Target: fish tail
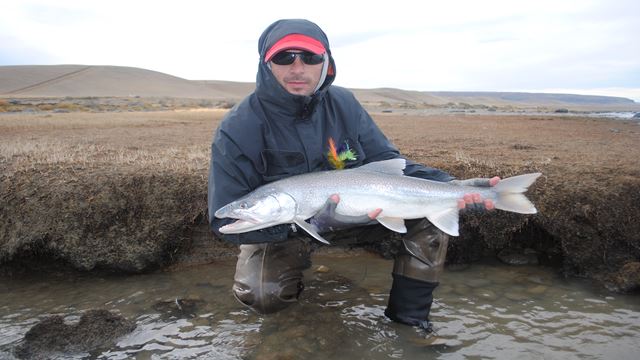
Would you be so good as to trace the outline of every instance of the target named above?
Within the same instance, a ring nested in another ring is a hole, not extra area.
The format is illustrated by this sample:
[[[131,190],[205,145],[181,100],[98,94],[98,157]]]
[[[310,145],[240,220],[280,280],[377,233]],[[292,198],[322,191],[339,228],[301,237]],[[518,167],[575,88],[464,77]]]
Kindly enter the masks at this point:
[[[525,214],[535,214],[537,211],[534,205],[523,193],[527,191],[528,187],[532,185],[541,174],[542,173],[531,173],[507,178],[502,180],[491,189],[496,193],[496,198],[494,202],[496,208],[507,211]]]
[[[535,207],[527,198],[524,194],[527,190],[542,173],[533,173],[511,177],[500,181],[491,190],[494,194],[493,200],[496,208],[507,211],[526,214],[535,214],[537,211]],[[455,203],[444,203],[439,206],[432,206],[431,211],[425,215],[429,221],[444,232],[455,237],[459,235],[459,210]]]

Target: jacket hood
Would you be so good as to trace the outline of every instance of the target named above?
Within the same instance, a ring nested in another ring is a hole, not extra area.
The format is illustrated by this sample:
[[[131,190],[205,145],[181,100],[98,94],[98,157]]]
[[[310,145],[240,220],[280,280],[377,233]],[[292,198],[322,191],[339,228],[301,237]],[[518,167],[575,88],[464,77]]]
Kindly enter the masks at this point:
[[[328,39],[326,35],[320,27],[314,23],[303,19],[284,19],[275,22],[265,29],[259,39],[258,48],[260,56],[258,73],[256,79],[256,95],[262,100],[280,107],[282,111],[294,114],[298,117],[305,117],[322,98],[327,89],[335,81],[336,67],[332,56]],[[301,34],[314,38],[322,43],[327,52],[329,68],[326,78],[318,90],[310,96],[295,95],[288,92],[277,82],[265,60],[266,53],[277,41],[289,34]]]

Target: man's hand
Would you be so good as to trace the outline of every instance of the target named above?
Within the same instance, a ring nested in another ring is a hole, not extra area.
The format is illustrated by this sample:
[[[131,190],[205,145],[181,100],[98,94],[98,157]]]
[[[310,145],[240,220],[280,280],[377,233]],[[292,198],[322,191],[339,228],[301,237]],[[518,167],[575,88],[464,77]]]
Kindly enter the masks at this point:
[[[464,194],[463,199],[458,200],[458,209],[475,210],[491,210],[495,209],[495,205],[491,199],[482,199],[481,195],[477,193]],[[453,180],[448,183],[456,185],[464,186],[487,187],[495,186],[500,181],[500,177],[497,176],[492,178],[475,178],[464,180]]]
[[[318,233],[343,229],[363,225],[367,225],[375,221],[376,217],[382,212],[381,208],[376,209],[365,215],[359,216],[347,216],[335,213],[335,211],[340,199],[339,194],[332,194],[327,200],[322,208],[309,221],[316,229]]]

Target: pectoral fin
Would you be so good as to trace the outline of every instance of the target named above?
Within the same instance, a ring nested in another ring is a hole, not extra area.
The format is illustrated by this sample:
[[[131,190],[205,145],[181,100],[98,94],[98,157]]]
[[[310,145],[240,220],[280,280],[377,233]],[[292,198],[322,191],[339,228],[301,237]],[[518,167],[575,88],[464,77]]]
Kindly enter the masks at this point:
[[[387,217],[381,216],[383,217],[377,217],[376,220],[381,224],[387,228],[395,232],[402,233],[406,233],[407,231],[404,221],[405,220],[401,218]]]
[[[447,207],[445,208],[439,208],[429,212],[426,216],[429,221],[438,228],[449,235],[454,236],[459,236],[459,209],[456,207]]]
[[[294,223],[301,228],[310,235],[317,240],[325,244],[330,245],[330,243],[317,233],[316,229],[310,224],[304,221],[305,220],[301,220],[295,219]]]

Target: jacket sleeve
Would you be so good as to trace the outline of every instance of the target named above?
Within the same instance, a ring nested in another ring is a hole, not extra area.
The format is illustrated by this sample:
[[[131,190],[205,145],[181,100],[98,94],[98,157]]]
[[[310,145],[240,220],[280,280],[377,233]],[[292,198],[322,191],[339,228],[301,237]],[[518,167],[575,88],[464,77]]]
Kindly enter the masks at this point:
[[[218,219],[214,215],[219,208],[247,194],[261,184],[261,179],[251,161],[240,149],[236,144],[222,129],[218,129],[211,147],[211,156],[208,186],[208,202],[209,224],[216,236],[226,241],[237,244],[261,243],[285,240],[288,235],[290,227],[286,224],[240,234],[221,234],[218,228],[236,220],[230,219]]]
[[[359,140],[364,150],[367,157],[365,163],[396,158],[405,158],[407,163],[404,174],[408,176],[416,177],[431,180],[445,182],[455,179],[444,171],[426,166],[407,159],[400,154],[399,150],[392,144],[382,132],[364,108],[361,107],[360,115],[359,132],[360,136]]]

